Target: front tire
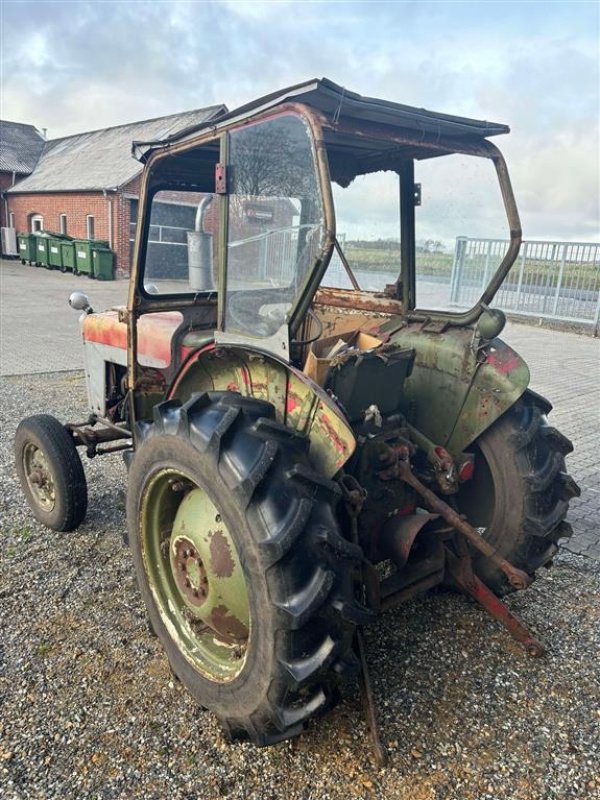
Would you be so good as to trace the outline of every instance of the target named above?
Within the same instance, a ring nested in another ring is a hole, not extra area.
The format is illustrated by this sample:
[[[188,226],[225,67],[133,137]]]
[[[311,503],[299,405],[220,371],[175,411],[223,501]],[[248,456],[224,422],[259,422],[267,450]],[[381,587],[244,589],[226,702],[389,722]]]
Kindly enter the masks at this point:
[[[151,625],[164,646],[173,671],[201,705],[216,713],[230,738],[246,738],[260,745],[272,744],[301,733],[310,718],[335,704],[337,677],[352,664],[351,646],[355,626],[369,616],[354,600],[352,571],[362,553],[341,536],[333,513],[339,492],[337,485],[313,472],[307,464],[308,439],[276,422],[273,405],[226,391],[193,396],[183,407],[178,401],[166,401],[155,408],[154,423],[140,425],[141,442],[131,463],[127,507],[129,535],[138,581]]]
[[[41,414],[28,417],[21,421],[16,431],[15,440],[16,467],[23,491],[36,518],[47,527],[59,531],[69,531],[79,526],[85,516],[87,508],[87,486],[84,470],[72,436],[58,420],[50,415]]]
[[[565,521],[570,499],[580,494],[579,487],[566,471],[565,456],[573,450],[572,443],[555,428],[549,425],[546,416],[552,406],[545,399],[531,391],[526,391],[516,404],[479,437],[475,444],[475,471],[473,479],[465,484],[458,496],[458,507],[475,527],[483,529],[483,537],[495,547],[500,555],[533,577],[539,568],[550,563],[558,548],[558,540],[572,536],[571,525]],[[512,591],[507,579],[489,560],[477,555],[474,559],[477,574],[496,593],[502,595]]]

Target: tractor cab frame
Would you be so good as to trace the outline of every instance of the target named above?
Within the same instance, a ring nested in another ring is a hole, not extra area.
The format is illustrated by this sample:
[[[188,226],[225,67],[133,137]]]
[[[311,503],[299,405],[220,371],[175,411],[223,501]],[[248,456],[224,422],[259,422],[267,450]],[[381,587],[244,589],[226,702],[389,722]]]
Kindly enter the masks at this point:
[[[127,311],[129,389],[134,390],[139,372],[137,322],[144,314],[176,310],[183,315],[180,331],[212,329],[216,343],[259,348],[301,368],[308,344],[320,329],[310,306],[352,308],[355,312],[439,323],[447,328],[473,325],[484,314],[518,253],[522,235],[519,218],[504,158],[487,137],[508,132],[507,126],[435,113],[359,96],[324,79],[311,81],[258,100],[207,124],[162,142],[134,143],[134,150],[146,165],[140,199],[140,212]],[[456,153],[490,159],[495,168],[508,222],[510,242],[505,255],[478,303],[466,313],[416,308],[414,162]],[[400,267],[398,278],[380,292],[361,291],[337,240],[332,185],[347,186],[358,176],[380,171],[392,171],[399,177]],[[150,255],[153,212],[168,195],[199,197],[195,235],[188,233],[188,271],[178,286],[153,265]],[[261,240],[276,244],[287,251],[287,274],[278,276],[277,285],[269,285],[258,264]],[[336,290],[322,285],[333,251],[339,251],[353,288]],[[274,221],[253,236],[252,215]],[[210,234],[203,228],[208,208],[213,223]],[[288,219],[276,219],[286,204],[290,207]],[[176,351],[174,369],[179,367]]]

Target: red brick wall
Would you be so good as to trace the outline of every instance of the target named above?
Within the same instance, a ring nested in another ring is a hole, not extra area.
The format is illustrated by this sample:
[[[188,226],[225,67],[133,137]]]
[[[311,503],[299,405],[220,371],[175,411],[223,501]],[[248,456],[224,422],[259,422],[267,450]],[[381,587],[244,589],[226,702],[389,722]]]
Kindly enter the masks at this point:
[[[9,210],[15,214],[15,223],[18,232],[30,231],[30,216],[37,213],[43,217],[44,231],[60,232],[60,214],[67,214],[67,234],[76,238],[87,238],[86,216],[91,214],[95,220],[95,238],[109,240],[108,223],[108,210],[107,199],[100,193],[70,193],[9,195]]]
[[[123,187],[118,196],[118,201],[116,205],[114,221],[116,226],[115,243],[115,250],[117,254],[118,271],[120,277],[126,277],[129,275],[132,256],[133,254],[133,245],[129,243],[130,236],[131,208],[130,197],[139,197],[139,192],[141,176],[139,176]]]
[[[115,252],[115,265],[119,277],[125,277],[129,272],[129,202],[123,199],[121,193],[108,193],[106,197],[101,193],[74,193],[34,194],[13,194],[8,196],[9,212],[15,213],[15,224],[18,232],[31,231],[30,218],[32,214],[42,215],[44,222],[44,230],[52,232],[60,232],[60,215],[64,213],[67,217],[67,235],[77,238],[87,238],[87,216],[91,214],[94,218],[95,238],[110,241]],[[109,201],[112,205],[112,237],[109,233]]]

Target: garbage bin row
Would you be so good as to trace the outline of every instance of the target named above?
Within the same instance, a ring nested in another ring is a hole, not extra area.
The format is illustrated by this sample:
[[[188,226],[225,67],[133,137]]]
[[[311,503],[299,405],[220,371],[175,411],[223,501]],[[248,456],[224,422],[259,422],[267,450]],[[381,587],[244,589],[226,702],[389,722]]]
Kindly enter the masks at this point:
[[[71,271],[75,274],[84,274],[91,278],[102,280],[113,280],[113,270],[114,254],[107,241],[101,240],[73,239],[65,235],[42,232],[34,233],[21,233],[17,235],[19,254],[22,263],[45,267],[49,269],[59,269],[63,272]]]

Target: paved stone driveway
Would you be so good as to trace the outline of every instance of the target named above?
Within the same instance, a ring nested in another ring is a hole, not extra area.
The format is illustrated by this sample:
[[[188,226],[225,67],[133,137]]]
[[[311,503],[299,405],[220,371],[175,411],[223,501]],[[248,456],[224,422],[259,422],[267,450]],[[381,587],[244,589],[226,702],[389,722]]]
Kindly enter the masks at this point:
[[[550,421],[574,441],[575,451],[568,460],[569,470],[582,488],[582,497],[571,502],[570,518],[576,534],[566,546],[571,550],[600,560],[600,468],[598,462],[600,446],[600,341],[587,336],[553,331],[509,322],[502,337],[527,360],[531,370],[531,388],[548,397],[554,406]],[[100,283],[87,278],[25,266],[13,261],[0,261],[0,375],[39,373],[82,368],[82,353],[78,319],[80,315],[69,307],[67,302],[70,291],[81,290],[88,294],[92,307],[99,310],[126,302],[128,283],[123,281]]]

